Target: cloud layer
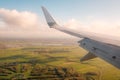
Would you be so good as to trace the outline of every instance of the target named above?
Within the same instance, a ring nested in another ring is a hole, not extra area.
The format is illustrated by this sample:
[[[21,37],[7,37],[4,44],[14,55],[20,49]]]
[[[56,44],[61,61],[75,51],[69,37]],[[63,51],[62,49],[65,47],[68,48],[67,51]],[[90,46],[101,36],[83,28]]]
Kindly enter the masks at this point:
[[[115,22],[117,21],[115,20],[111,22],[112,21],[106,21],[103,19],[104,20],[97,19],[93,19],[91,20],[87,23],[74,19],[69,20],[68,23],[67,21],[65,25],[67,28],[67,26],[72,29],[78,30],[78,31],[82,30],[94,33],[103,34],[109,35],[118,36],[120,37],[120,25],[119,21]]]
[[[37,16],[37,14],[27,11],[20,11],[22,12],[15,10],[10,10],[2,8],[1,10],[0,8],[0,36],[3,37],[16,37],[31,38],[35,38],[39,37],[37,38],[45,37],[45,35],[47,35],[46,37],[50,37],[50,36],[54,37],[55,36],[52,32],[47,26],[47,25],[41,18]],[[57,32],[56,30],[55,33]]]
[[[34,38],[49,37],[55,37],[59,38],[60,36],[63,37],[71,37],[61,32],[57,31],[53,29],[49,29],[45,21],[44,20],[46,19],[43,19],[36,14],[32,12],[26,11],[9,10],[7,9],[1,8],[0,11],[0,36],[3,37],[22,37],[26,38],[30,37],[32,38],[36,37]],[[89,32],[98,33],[107,34],[109,35],[120,36],[119,33],[120,35],[120,25],[119,21],[113,22],[115,21],[109,22],[111,21],[105,21],[104,19],[100,19],[94,18],[93,20],[93,16],[92,19],[90,19],[88,20],[90,21],[84,22],[83,22],[79,20],[74,19],[74,18],[67,21],[64,25],[66,27],[78,30],[78,31],[80,30],[84,30]],[[57,33],[57,37],[56,35]],[[92,18],[90,17],[89,18]]]

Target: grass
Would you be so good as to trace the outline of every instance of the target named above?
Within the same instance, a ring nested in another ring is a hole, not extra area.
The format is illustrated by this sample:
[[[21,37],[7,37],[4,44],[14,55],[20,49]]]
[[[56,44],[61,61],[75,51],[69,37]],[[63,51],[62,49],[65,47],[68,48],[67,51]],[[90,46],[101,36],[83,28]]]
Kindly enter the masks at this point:
[[[80,60],[80,58],[84,56],[87,52],[81,48],[77,46],[38,46],[40,47],[36,46],[38,47],[34,47],[18,48],[12,48],[1,50],[0,51],[0,64],[5,63],[10,63],[14,62],[25,63],[38,64],[42,66],[47,66],[45,65],[54,66],[67,67],[71,67],[75,69],[77,71],[84,74],[88,72],[94,72],[98,74],[99,76],[99,80],[120,80],[120,70],[116,68],[108,63],[98,58],[81,63]],[[40,50],[43,49],[47,51],[47,53],[40,53]],[[52,50],[52,51],[57,50],[58,50],[58,52],[57,53],[50,53],[48,52]],[[60,50],[64,50],[69,52],[59,52]],[[25,75],[27,75],[29,74],[29,70],[28,72],[25,72]],[[16,67],[19,68],[20,68],[20,64]],[[38,52],[33,52],[36,51]],[[19,74],[19,69],[18,72]]]

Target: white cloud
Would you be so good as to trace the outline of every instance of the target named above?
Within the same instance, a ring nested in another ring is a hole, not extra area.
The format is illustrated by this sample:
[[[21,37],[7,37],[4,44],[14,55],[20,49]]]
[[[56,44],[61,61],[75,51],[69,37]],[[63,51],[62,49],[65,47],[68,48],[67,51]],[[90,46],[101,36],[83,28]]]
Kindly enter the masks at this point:
[[[10,27],[19,27],[24,28],[29,27],[30,28],[36,26],[38,26],[38,18],[36,14],[31,12],[25,11],[20,12],[16,10],[10,10],[2,8],[1,10],[0,8],[0,19],[1,17],[2,21],[4,21],[4,23]]]
[[[69,28],[73,29],[77,29],[81,26],[83,26],[82,23],[79,23],[81,22],[75,19],[71,19],[67,21],[64,25]]]
[[[37,16],[37,14],[27,11],[20,11],[22,12],[15,10],[10,10],[2,8],[1,10],[0,8],[0,37],[18,37],[31,38],[29,37],[34,38],[40,38],[53,37],[57,37],[57,39],[60,35],[61,36],[63,37],[67,35],[65,34],[63,34],[63,33],[56,30],[52,29],[49,28],[44,20],[46,19],[41,19],[43,18]],[[56,35],[57,33],[57,36]]]
[[[89,21],[89,23],[83,22],[78,20],[72,19],[67,22],[66,22],[65,26],[67,27],[68,26],[71,28],[79,31],[82,30],[86,31],[100,34],[104,34],[116,36],[120,36],[120,25],[119,21],[115,22],[117,20],[112,21],[114,20],[110,21],[109,21],[102,19],[104,20],[97,19],[93,19],[93,18],[92,16],[92,20]]]
[[[53,29],[49,29],[46,23],[43,18],[36,16],[38,15],[32,12],[26,11],[20,11],[22,12],[15,10],[10,10],[2,8],[1,10],[0,8],[0,36],[2,37],[58,37],[56,38],[63,37],[71,37],[65,34],[63,34],[63,33]],[[113,22],[107,21],[100,19],[94,19],[93,15],[92,17],[91,17],[92,16],[88,17],[90,21],[84,22],[74,19],[74,18],[67,21],[64,25],[66,27],[78,30],[83,30],[96,33],[99,33],[111,35],[120,36],[119,33],[120,35],[120,25],[119,21]],[[92,21],[91,19],[92,18]],[[56,35],[57,33],[57,36]]]

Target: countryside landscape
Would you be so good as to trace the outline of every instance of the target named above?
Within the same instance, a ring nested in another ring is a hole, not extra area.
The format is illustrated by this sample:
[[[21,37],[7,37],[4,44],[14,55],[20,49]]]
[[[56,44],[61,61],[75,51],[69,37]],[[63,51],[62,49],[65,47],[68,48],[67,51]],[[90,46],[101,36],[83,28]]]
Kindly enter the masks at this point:
[[[120,0],[0,0],[0,80],[120,80]],[[83,60],[88,60],[86,61],[80,62]],[[88,54],[87,57],[84,55]]]
[[[120,73],[119,69],[118,69],[106,62],[99,58],[96,58],[88,61],[82,62],[80,62],[80,58],[84,56],[84,55],[88,52],[77,45],[80,45],[76,42],[74,42],[78,40],[66,39],[54,39],[53,41],[49,39],[36,39],[38,40],[31,39],[25,40],[27,39],[1,39],[0,42],[0,80],[120,80]]]

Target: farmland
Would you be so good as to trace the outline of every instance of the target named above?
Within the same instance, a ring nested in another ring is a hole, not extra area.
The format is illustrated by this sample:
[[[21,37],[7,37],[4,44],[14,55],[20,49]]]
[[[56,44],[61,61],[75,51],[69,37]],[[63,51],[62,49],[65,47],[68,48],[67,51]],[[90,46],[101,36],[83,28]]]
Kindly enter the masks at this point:
[[[2,45],[0,51],[0,80],[11,80],[9,79],[18,80],[41,80],[120,80],[120,70],[116,68],[104,61],[98,58],[94,59],[84,62],[80,62],[80,58],[84,56],[87,52],[78,46],[76,45],[37,45],[37,46],[24,43],[26,42],[21,42],[24,44],[22,44],[19,42],[6,43],[11,47],[6,47],[5,43],[3,43],[1,42]],[[16,43],[17,45],[15,45]],[[11,44],[12,46],[10,46]],[[13,46],[14,44],[15,46]]]

